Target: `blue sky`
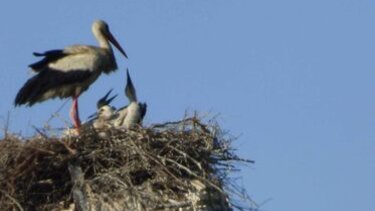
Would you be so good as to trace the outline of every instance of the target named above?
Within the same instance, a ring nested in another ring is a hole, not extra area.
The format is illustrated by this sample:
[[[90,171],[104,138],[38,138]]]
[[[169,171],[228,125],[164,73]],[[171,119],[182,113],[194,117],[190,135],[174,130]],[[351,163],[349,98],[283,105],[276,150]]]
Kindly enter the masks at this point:
[[[202,0],[198,1],[178,0],[148,1],[144,0],[80,1],[59,1],[41,0],[37,1],[3,0],[0,4],[1,29],[0,34],[0,87],[2,91],[0,105],[0,127],[4,126],[7,113],[11,115],[10,130],[27,135],[34,134],[33,126],[42,127],[49,118],[65,101],[53,100],[28,108],[22,107],[14,108],[12,104],[17,91],[31,75],[26,66],[36,61],[31,52],[60,48],[73,44],[97,44],[91,32],[91,23],[96,19],[103,19],[108,22],[114,35],[129,55],[129,61],[116,52],[119,68],[115,74],[101,76],[80,99],[81,119],[95,111],[95,101],[113,87],[118,94],[123,94],[126,66],[130,69],[140,100],[148,102],[149,108],[146,124],[181,118],[187,110],[218,115],[221,126],[239,138],[235,144],[241,156],[255,160],[257,164],[243,168],[240,181],[254,200],[260,203],[269,199],[261,208],[268,211],[351,211],[374,211],[375,187],[375,59],[375,1],[365,0],[317,0],[313,1],[279,0]],[[70,100],[60,112],[61,118],[69,121]],[[119,96],[113,104],[122,107],[128,100]],[[60,119],[54,119],[49,123],[56,127],[65,125]]]

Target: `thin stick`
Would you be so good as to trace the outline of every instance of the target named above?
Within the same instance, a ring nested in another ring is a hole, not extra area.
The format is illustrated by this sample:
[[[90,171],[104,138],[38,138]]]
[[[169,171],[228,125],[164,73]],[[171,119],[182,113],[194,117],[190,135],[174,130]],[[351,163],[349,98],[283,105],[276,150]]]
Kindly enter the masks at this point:
[[[46,139],[48,139],[48,136],[46,135],[39,129],[35,126],[32,126],[37,132],[39,134]]]
[[[10,122],[10,111],[8,111],[7,114],[7,116],[4,128],[4,138],[6,139],[8,137],[8,133]]]
[[[49,123],[54,117],[58,116],[58,114],[66,104],[68,101],[69,100],[65,100],[65,102],[55,111],[47,121],[46,124],[50,124]]]
[[[1,194],[2,193],[8,198],[15,204],[16,204],[16,205],[20,211],[24,211],[24,210],[18,201],[14,198],[5,192],[6,191],[0,190]]]

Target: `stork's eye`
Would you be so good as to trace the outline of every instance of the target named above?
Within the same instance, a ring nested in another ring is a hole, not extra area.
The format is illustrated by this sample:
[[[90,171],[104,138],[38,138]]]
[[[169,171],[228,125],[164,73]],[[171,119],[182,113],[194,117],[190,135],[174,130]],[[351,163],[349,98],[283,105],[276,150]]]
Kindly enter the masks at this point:
[[[107,36],[109,35],[109,29],[108,25],[104,25],[104,26],[101,31],[103,31],[101,32]]]

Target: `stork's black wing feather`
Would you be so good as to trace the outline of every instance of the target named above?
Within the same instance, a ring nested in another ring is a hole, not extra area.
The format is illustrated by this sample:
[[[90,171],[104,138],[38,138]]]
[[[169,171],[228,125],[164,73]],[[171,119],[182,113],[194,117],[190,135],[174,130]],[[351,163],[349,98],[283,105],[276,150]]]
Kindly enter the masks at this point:
[[[117,112],[119,112],[125,109],[127,109],[128,105],[122,107],[118,109],[117,108]]]
[[[64,72],[56,70],[48,69],[44,69],[36,75],[29,79],[19,91],[15,99],[15,106],[19,105],[26,104],[30,106],[37,102],[41,102],[50,98],[60,97],[61,98],[65,98],[73,96],[77,94],[75,89],[77,85],[82,83],[86,80],[91,77],[92,72],[83,70],[79,70]],[[47,98],[43,95],[48,92],[54,93]],[[81,93],[88,88],[89,84],[85,87],[81,87]],[[68,87],[70,88],[63,88]]]
[[[142,121],[145,115],[146,115],[147,109],[147,104],[145,103],[140,103],[141,113],[141,119]]]
[[[34,52],[33,55],[39,57],[44,57],[43,59],[39,61],[29,65],[29,67],[33,69],[34,71],[38,72],[40,71],[50,63],[58,60],[68,55],[67,53],[66,53],[62,50],[52,50],[41,53]]]

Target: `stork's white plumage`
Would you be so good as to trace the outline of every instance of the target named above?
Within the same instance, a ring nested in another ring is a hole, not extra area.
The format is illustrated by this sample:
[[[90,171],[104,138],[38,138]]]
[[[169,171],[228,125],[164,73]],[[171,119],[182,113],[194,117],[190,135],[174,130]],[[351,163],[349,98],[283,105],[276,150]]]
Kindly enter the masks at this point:
[[[86,45],[75,45],[67,47],[62,50],[51,50],[44,53],[34,53],[35,56],[43,57],[43,59],[28,66],[37,74],[29,79],[19,91],[15,100],[15,106],[24,104],[31,106],[36,103],[45,101],[45,100],[58,97],[61,98],[73,97],[73,102],[70,115],[76,128],[79,128],[81,123],[79,118],[78,109],[78,98],[82,92],[86,91],[89,87],[100,75],[103,72],[107,74],[117,69],[117,65],[110,42],[127,58],[126,53],[118,43],[111,33],[107,24],[101,20],[93,22],[92,31],[99,44],[99,47]]]

